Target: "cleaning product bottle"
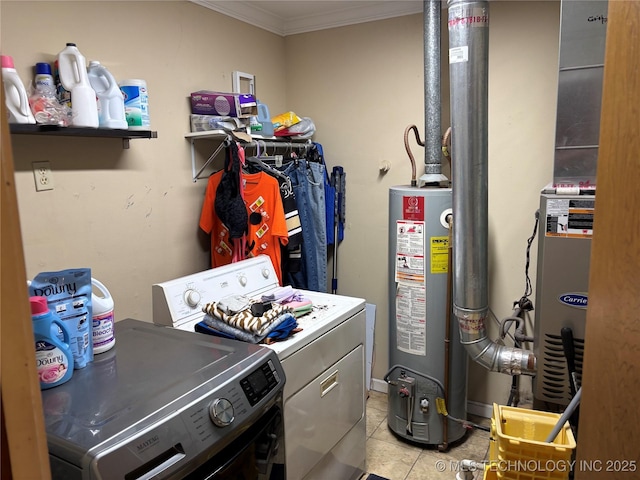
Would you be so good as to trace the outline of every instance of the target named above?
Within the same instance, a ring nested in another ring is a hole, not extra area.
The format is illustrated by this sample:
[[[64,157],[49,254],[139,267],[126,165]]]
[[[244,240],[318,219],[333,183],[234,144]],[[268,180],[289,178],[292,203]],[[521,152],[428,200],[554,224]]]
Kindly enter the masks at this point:
[[[55,85],[51,70],[50,63],[40,62],[36,64],[36,74],[34,78],[35,90],[39,93],[49,95],[55,95]]]
[[[31,296],[30,302],[35,343],[36,363],[41,389],[51,388],[66,382],[73,376],[74,360],[69,347],[69,333],[63,322],[49,309],[46,297],[38,296]],[[63,332],[63,341],[59,340],[56,335],[51,333],[54,324]]]
[[[88,70],[88,76],[91,87],[95,90],[98,100],[98,108],[99,126],[103,128],[116,129],[127,129],[128,125],[125,114],[124,100],[124,96],[112,74],[99,61],[91,61]]]
[[[269,112],[267,105],[262,103],[258,101],[257,106],[258,111],[257,120],[262,126],[260,134],[265,137],[272,137],[274,134],[274,129]]]
[[[115,345],[114,328],[114,301],[107,288],[100,282],[96,279],[92,277],[91,281],[93,286],[101,292],[103,296],[99,296],[92,292],[92,324],[93,354],[99,354],[105,352],[110,349]]]
[[[32,124],[36,123],[29,105],[27,93],[25,87],[15,69],[12,56],[1,55],[1,60],[2,76],[4,83],[6,105],[9,116],[8,123]]]
[[[57,100],[55,82],[51,72],[51,66],[47,63],[36,63],[36,74],[34,80],[35,88],[29,98],[30,107],[35,119],[36,123],[41,124],[66,126],[68,121],[66,108],[61,106]]]
[[[71,92],[72,126],[87,127],[97,128],[99,124],[97,107],[96,94],[90,84],[88,77],[85,58],[80,52],[74,43],[67,43],[67,47],[59,53],[56,61],[57,65],[59,80],[63,88]]]

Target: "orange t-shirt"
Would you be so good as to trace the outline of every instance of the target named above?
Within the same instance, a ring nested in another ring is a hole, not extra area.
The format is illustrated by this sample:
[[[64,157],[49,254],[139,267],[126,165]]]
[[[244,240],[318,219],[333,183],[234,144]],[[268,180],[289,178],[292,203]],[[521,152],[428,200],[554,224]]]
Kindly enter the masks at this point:
[[[278,181],[264,172],[253,174],[241,173],[241,182],[244,187],[244,200],[249,220],[245,256],[249,257],[264,254],[270,257],[278,276],[279,284],[282,285],[281,270],[281,245],[288,244],[288,233]],[[217,188],[224,172],[219,171],[209,177],[199,224],[201,229],[211,236],[211,246],[212,268],[232,263],[233,248],[232,241],[229,237],[229,231],[220,220],[216,214],[214,205]]]

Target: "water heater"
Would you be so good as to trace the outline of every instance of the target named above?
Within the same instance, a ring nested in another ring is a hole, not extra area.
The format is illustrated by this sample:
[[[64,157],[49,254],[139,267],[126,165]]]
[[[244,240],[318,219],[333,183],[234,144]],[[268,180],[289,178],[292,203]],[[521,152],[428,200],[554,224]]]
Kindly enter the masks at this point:
[[[459,340],[458,323],[454,316],[446,316],[451,307],[448,297],[449,241],[448,217],[451,213],[452,199],[452,188],[394,186],[389,191],[389,347],[390,369],[385,378],[388,384],[388,427],[399,437],[417,443],[444,446],[463,437],[465,430],[460,423],[446,418],[438,412],[437,399],[446,399],[446,410],[450,416],[459,419],[466,419],[467,354]]]

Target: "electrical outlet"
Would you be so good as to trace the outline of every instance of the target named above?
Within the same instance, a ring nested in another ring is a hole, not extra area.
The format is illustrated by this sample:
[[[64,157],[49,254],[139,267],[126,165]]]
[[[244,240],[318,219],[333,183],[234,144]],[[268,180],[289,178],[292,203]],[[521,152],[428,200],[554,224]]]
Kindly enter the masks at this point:
[[[53,190],[53,180],[50,162],[46,161],[39,162],[32,162],[36,191],[40,191]]]

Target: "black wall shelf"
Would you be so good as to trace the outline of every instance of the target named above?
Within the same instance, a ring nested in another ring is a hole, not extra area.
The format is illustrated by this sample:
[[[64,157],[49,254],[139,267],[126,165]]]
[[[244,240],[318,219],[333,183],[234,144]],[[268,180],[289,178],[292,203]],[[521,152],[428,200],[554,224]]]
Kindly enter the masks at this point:
[[[129,148],[129,140],[142,138],[145,139],[157,138],[157,132],[148,130],[136,130],[108,129],[77,127],[60,127],[55,125],[13,124],[9,124],[11,134],[39,135],[60,136],[87,137],[114,138],[121,138],[123,141],[123,148]]]

